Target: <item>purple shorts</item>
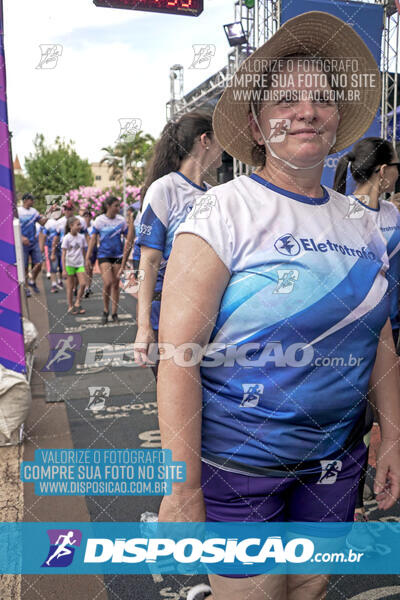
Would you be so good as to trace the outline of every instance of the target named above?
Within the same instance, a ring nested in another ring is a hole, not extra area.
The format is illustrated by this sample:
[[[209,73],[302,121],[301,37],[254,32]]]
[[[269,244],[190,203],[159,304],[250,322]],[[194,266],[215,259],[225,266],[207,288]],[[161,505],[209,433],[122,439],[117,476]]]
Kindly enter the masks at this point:
[[[258,477],[230,472],[205,463],[202,464],[202,486],[206,508],[206,520],[210,522],[264,522],[268,521],[287,522],[353,522],[359,482],[367,455],[368,450],[362,442],[339,460],[321,461],[321,471],[309,475],[278,477]],[[230,578],[245,578],[250,576],[246,575],[223,575]]]
[[[342,456],[341,460],[321,461],[321,470],[316,473],[306,475],[279,477],[250,476],[223,470],[205,463],[202,466],[202,486],[206,505],[207,521],[214,522],[230,522],[235,521],[264,522],[269,521],[288,522],[340,522],[353,521],[359,480],[364,467],[367,450],[363,442]]]

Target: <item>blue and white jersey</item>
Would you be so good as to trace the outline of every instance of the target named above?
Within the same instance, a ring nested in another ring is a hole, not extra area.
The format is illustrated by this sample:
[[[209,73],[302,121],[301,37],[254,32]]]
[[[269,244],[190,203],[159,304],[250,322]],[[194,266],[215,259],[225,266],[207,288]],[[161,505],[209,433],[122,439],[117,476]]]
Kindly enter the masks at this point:
[[[115,218],[111,219],[104,214],[102,214],[95,219],[93,223],[91,235],[98,234],[99,238],[98,255],[97,253],[98,258],[105,258],[107,257],[118,258],[122,257],[123,251],[123,241],[122,236],[126,235],[128,227],[125,220],[121,215],[117,214]]]
[[[390,316],[392,329],[400,329],[399,312],[399,296],[400,274],[400,213],[394,204],[388,201],[384,200],[379,203],[379,208],[375,209],[365,204],[354,196],[349,196],[358,203],[362,210],[368,211],[381,231],[387,243],[387,252],[389,260],[389,268],[387,272],[388,286],[388,293],[390,300]]]
[[[42,227],[42,232],[45,234],[46,238],[46,245],[48,248],[49,252],[51,252],[54,238],[58,235],[57,228],[57,220],[52,218],[51,218],[46,221],[46,225]]]
[[[140,261],[140,247],[138,242],[139,236],[141,217],[141,212],[139,211],[136,216],[134,222],[134,227],[135,237],[133,251],[132,256],[132,260],[139,261]]]
[[[20,221],[21,231],[22,235],[29,239],[31,244],[35,243],[37,239],[36,228],[36,223],[41,219],[41,215],[39,213],[35,208],[31,207],[27,209],[23,207],[17,207],[18,216]]]
[[[206,184],[201,188],[179,172],[171,172],[152,183],[146,193],[142,209],[142,214],[137,242],[137,247],[144,246],[162,251],[162,257],[156,283],[155,292],[161,292],[167,263],[170,254],[175,233],[177,228],[186,218],[196,201],[196,198],[200,198],[210,186]],[[158,329],[160,302],[155,300],[152,304],[151,322],[154,329]]]
[[[314,199],[283,190],[254,174],[250,177],[244,176],[210,190],[205,204],[209,211],[192,212],[176,232],[196,234],[208,242],[229,270],[231,277],[223,296],[208,350],[201,367],[203,398],[202,454],[207,462],[252,474],[269,474],[281,468],[307,472],[321,469],[320,460],[341,456],[353,442],[357,426],[363,426],[368,384],[375,359],[380,332],[389,316],[389,302],[386,294],[388,261],[385,241],[372,218],[352,219],[348,217],[349,198],[326,188],[322,198]],[[360,431],[356,441],[363,439]]]

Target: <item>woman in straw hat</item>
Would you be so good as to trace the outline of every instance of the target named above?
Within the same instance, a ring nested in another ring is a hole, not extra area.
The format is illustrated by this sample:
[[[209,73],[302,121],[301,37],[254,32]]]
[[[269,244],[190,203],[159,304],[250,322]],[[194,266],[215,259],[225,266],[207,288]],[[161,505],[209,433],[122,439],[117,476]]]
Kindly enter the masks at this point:
[[[172,449],[174,459],[187,461],[187,481],[174,485],[173,494],[162,499],[159,521],[283,521],[340,522],[353,520],[357,486],[367,450],[362,440],[368,383],[380,416],[382,440],[377,459],[375,490],[380,509],[389,509],[399,495],[400,464],[399,441],[400,411],[398,374],[386,296],[388,260],[384,241],[372,219],[352,219],[347,197],[319,185],[325,157],[355,142],[366,130],[375,116],[380,97],[379,73],[375,61],[360,37],[339,18],[313,11],[286,22],[275,35],[244,62],[216,106],[213,129],[222,147],[238,159],[259,168],[250,177],[242,176],[207,192],[214,198],[208,214],[191,213],[177,231],[164,286],[160,326],[160,343],[174,344],[175,355],[160,362],[158,385],[159,418],[163,447]],[[214,600],[264,599],[317,600],[325,596],[327,577],[319,575],[264,575],[252,577],[209,576]],[[209,343],[206,355],[199,361],[187,356],[187,347],[202,348]]]

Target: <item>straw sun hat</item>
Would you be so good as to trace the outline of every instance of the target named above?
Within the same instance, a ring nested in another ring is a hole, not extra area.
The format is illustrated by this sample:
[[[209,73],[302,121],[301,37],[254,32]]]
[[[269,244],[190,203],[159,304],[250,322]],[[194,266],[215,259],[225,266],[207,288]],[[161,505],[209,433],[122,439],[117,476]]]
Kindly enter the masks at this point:
[[[345,94],[352,90],[359,90],[359,100],[339,102],[340,120],[335,143],[329,153],[335,153],[349,146],[361,137],[370,126],[376,114],[381,98],[380,72],[374,58],[365,43],[353,29],[339,18],[323,12],[314,11],[302,14],[287,21],[270,39],[243,62],[233,78],[230,86],[226,87],[214,111],[213,126],[218,141],[227,152],[246,164],[254,164],[252,149],[256,146],[249,127],[250,100],[246,101],[246,91],[257,88],[257,79],[249,75],[261,74],[267,69],[263,66],[276,59],[294,55],[310,56],[329,60],[336,59],[335,65],[339,68],[338,74],[346,72],[341,89]],[[344,64],[348,66],[352,58],[351,71],[342,68]],[[375,81],[374,86],[365,82]],[[244,94],[241,99],[238,90]],[[363,79],[363,74],[367,74],[367,79]]]

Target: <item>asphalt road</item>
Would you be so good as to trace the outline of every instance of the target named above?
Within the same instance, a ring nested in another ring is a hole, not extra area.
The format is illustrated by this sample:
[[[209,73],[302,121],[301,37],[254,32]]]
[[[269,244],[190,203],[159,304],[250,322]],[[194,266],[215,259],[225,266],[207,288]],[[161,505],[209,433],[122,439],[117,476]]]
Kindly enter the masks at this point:
[[[80,347],[75,354],[73,363],[68,370],[45,375],[46,395],[48,401],[64,401],[73,445],[77,448],[160,448],[154,380],[151,370],[133,367],[132,358],[122,345],[133,341],[135,334],[135,300],[129,294],[121,293],[121,323],[101,326],[101,280],[97,274],[94,284],[95,294],[83,303],[87,314],[76,317],[66,315],[65,293],[50,294],[48,281],[44,281],[48,309],[49,331],[54,334],[67,334],[80,337],[72,338]],[[119,576],[104,576],[108,600],[156,600],[160,598],[175,600],[186,597],[187,591],[196,583],[206,580],[204,576]],[[368,600],[383,599],[400,600],[400,577],[394,576],[357,576],[331,577],[327,600]],[[86,497],[86,504],[91,521],[137,521],[145,511],[157,512],[161,498],[157,497]],[[106,387],[107,398],[103,409],[95,412],[89,410],[90,387]],[[400,510],[398,505],[386,515],[378,512],[375,499],[367,501],[367,507],[370,518],[374,520],[384,517],[400,521]],[[96,352],[95,344],[99,346],[110,345],[108,352]]]

